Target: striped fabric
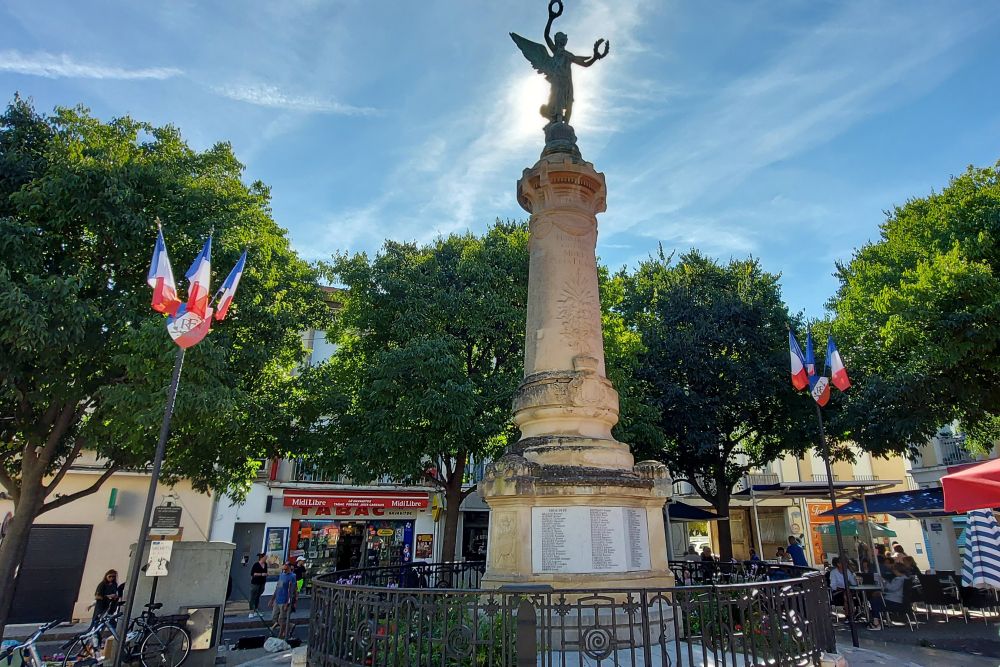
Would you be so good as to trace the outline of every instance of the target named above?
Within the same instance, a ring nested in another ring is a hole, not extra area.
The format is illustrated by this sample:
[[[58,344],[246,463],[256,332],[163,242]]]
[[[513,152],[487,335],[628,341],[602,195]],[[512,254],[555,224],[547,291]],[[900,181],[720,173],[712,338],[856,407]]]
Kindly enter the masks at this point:
[[[965,553],[963,567],[963,585],[979,588],[1000,588],[1000,528],[991,509],[981,509],[967,512],[968,521],[965,533]]]

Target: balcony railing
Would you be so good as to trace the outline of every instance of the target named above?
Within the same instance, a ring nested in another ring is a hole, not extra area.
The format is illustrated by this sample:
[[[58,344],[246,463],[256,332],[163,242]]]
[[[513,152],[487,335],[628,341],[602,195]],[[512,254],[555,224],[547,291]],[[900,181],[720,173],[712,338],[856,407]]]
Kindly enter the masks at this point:
[[[942,465],[956,465],[975,461],[975,457],[965,448],[965,437],[961,435],[938,436],[942,457]]]
[[[296,460],[294,464],[291,481],[295,482],[316,483],[325,483],[341,485],[354,485],[355,483],[352,478],[346,475],[326,471],[319,465],[311,461]],[[363,486],[385,486],[400,485],[401,483],[387,476],[383,476],[372,481],[364,482]]]
[[[768,486],[777,484],[781,481],[779,475],[772,473],[748,473],[737,484],[734,490],[736,492],[744,491],[751,488],[751,486]]]
[[[812,474],[812,482],[827,482],[829,478],[827,474]],[[835,473],[833,476],[833,481],[839,481],[840,479]]]

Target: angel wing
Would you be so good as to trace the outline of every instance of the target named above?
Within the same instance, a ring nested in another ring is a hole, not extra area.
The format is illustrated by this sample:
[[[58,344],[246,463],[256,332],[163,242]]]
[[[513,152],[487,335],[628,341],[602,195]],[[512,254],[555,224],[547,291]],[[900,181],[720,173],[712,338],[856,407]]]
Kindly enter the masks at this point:
[[[553,73],[553,68],[552,63],[553,59],[545,45],[531,41],[512,32],[510,34],[512,39],[532,66],[540,73],[548,76]]]

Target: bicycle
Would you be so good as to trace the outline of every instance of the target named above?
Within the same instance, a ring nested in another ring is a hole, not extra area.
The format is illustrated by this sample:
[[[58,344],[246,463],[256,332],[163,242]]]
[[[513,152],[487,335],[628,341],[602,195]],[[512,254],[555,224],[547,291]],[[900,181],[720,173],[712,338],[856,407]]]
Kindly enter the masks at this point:
[[[187,621],[187,614],[157,617],[154,612],[163,607],[162,603],[144,604],[146,610],[130,622],[126,634],[124,660],[130,662],[138,661],[145,667],[179,667],[190,654],[190,636],[187,630],[179,624]],[[63,667],[73,665],[100,664],[104,659],[101,653],[103,646],[103,635],[105,631],[118,642],[117,623],[123,612],[106,614],[85,631],[70,639],[63,647],[64,654]]]
[[[55,620],[41,626],[22,643],[8,648],[0,653],[0,662],[7,661],[9,665],[15,653],[19,653],[23,664],[27,667],[44,667],[45,663],[36,646],[37,640],[46,632],[63,622],[60,620]]]

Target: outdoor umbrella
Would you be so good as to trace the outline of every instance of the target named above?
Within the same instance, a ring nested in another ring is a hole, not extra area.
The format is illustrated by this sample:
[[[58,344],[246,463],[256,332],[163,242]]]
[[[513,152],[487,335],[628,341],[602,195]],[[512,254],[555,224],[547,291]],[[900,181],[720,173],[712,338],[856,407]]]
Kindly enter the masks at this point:
[[[864,521],[851,518],[840,521],[842,535],[849,536],[862,536],[866,534],[867,528]],[[879,522],[869,521],[872,536],[877,537],[894,537],[898,534]],[[835,533],[835,527],[833,523],[817,525],[816,529],[819,533],[831,535]]]
[[[994,459],[942,477],[941,481],[944,491],[944,506],[946,510],[961,512],[978,509],[989,508],[1000,506],[1000,459]]]
[[[991,509],[981,509],[968,512],[968,520],[965,538],[965,550],[962,576],[963,585],[979,588],[1000,588],[1000,528]]]

